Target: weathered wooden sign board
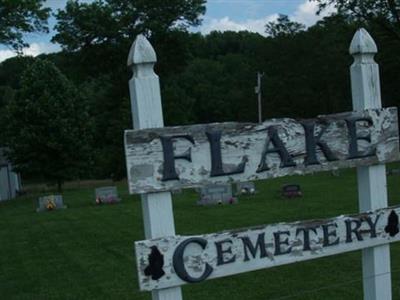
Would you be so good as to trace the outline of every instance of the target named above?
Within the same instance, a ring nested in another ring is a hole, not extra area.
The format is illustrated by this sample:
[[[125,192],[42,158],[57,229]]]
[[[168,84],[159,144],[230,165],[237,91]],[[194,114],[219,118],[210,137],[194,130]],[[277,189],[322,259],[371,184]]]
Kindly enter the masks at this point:
[[[389,162],[399,159],[397,108],[384,108],[322,116],[312,120],[272,119],[261,124],[243,123],[221,123],[139,130],[126,130],[125,135],[126,153],[130,193],[144,193],[170,190],[174,188],[189,188],[203,185],[264,179],[282,176]]]
[[[135,242],[139,281],[141,290],[150,290],[182,285],[188,283],[193,283],[215,278],[307,260],[367,248],[400,240],[399,225],[400,206],[350,216],[341,216],[331,219],[289,223],[283,223],[195,236],[175,236]]]

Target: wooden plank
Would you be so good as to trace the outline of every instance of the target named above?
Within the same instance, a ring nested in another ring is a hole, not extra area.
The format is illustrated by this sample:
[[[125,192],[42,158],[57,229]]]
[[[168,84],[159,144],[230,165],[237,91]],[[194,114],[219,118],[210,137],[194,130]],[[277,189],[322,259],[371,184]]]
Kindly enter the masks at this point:
[[[298,262],[395,242],[400,240],[399,225],[400,205],[370,212],[347,216],[341,216],[331,219],[307,221],[291,223],[283,223],[195,236],[175,236],[135,242],[135,246],[140,290],[151,290],[181,285],[261,269]]]
[[[365,29],[359,29],[355,34],[351,43],[350,52],[354,57],[354,62],[351,67],[351,79],[353,108],[358,111],[366,109],[377,108],[382,108],[381,98],[379,71],[379,66],[374,60],[374,56],[377,52],[377,47],[373,39]],[[362,255],[364,300],[388,300],[392,299],[390,256],[390,252],[389,245],[380,245],[382,246],[364,249]],[[387,195],[386,168],[383,163],[382,165],[358,167],[357,171],[359,204],[360,212],[372,210],[387,207]]]
[[[312,120],[272,119],[261,124],[243,123],[220,123],[141,130],[129,130],[125,132],[125,143],[130,193],[141,193],[170,190],[174,188],[190,188],[208,184],[250,181],[283,176],[382,163],[399,160],[399,152],[397,114],[397,108],[388,108],[384,109],[374,109],[323,116]],[[177,179],[173,179],[173,172],[176,172]],[[351,121],[367,119],[370,121]],[[244,168],[240,171],[240,162]],[[176,138],[168,139],[173,136],[180,136]],[[220,141],[217,133],[221,134]],[[164,138],[164,144],[160,141]]]

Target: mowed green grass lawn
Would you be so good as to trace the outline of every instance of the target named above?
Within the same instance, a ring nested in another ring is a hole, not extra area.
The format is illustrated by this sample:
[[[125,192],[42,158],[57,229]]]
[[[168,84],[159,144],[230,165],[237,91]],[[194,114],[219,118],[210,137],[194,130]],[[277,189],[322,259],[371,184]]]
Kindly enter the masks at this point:
[[[94,186],[82,188],[67,188],[63,194],[68,209],[53,212],[35,213],[37,194],[31,194],[12,201],[0,203],[0,299],[151,299],[150,293],[138,291],[138,287],[133,247],[134,241],[144,239],[141,205],[138,197],[128,195],[126,183],[119,183],[118,187],[122,202],[116,205],[94,206]],[[191,189],[173,197],[176,228],[177,233],[184,235],[210,233],[223,230],[279,222],[331,217],[357,212],[357,195],[355,170],[346,170],[337,178],[328,173],[320,173],[308,176],[280,178],[256,183],[258,192],[255,196],[241,197],[238,205],[202,207],[196,205],[197,195]],[[230,300],[319,299],[362,299],[361,252],[350,253],[212,280],[183,287],[184,299]],[[400,243],[391,245],[393,299],[400,299]],[[279,188],[286,183],[300,183],[305,197],[299,199],[287,200],[279,197]],[[388,176],[390,205],[400,204],[400,175]]]

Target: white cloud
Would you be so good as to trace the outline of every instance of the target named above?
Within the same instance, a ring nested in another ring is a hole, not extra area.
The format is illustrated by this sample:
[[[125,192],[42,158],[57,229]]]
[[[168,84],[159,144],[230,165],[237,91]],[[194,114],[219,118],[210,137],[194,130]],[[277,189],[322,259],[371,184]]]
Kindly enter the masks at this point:
[[[5,50],[0,50],[0,62],[1,62],[16,55],[14,51],[7,49],[3,49]]]
[[[291,17],[291,19],[295,21],[306,25],[307,26],[311,26],[315,24],[316,22],[324,17],[329,15],[335,12],[335,8],[333,6],[329,6],[319,15],[317,15],[318,7],[318,3],[313,1],[314,2],[309,2],[308,0],[303,3],[299,5],[294,13]]]
[[[206,25],[202,26],[201,32],[205,34],[209,33],[214,30],[219,31],[243,31],[248,30],[246,31],[256,32],[260,34],[264,34],[265,28],[265,23],[273,21],[278,18],[278,14],[273,14],[260,19],[249,19],[245,21],[241,22],[233,21],[227,16],[220,19],[210,19]]]
[[[204,35],[212,31],[243,31],[245,30],[258,33],[265,36],[265,24],[275,20],[278,18],[278,13],[274,14],[268,15],[262,18],[254,19],[248,19],[244,21],[234,21],[227,16],[217,19],[218,18],[205,19],[205,24],[199,29]],[[331,5],[318,16],[316,13],[318,9],[317,2],[311,2],[308,0],[304,0],[289,17],[292,20],[306,25],[307,27],[312,25],[322,18],[335,12],[335,8]]]
[[[41,43],[32,43],[29,47],[24,49],[23,51],[24,55],[35,56],[45,53],[50,53],[60,51],[60,47],[58,44],[39,42]]]
[[[55,11],[58,9],[64,9],[66,5],[67,1],[68,0],[46,0],[44,4],[44,6],[51,8],[54,12]],[[95,0],[81,0],[78,2],[83,3],[90,3],[94,1]]]
[[[56,44],[40,42],[38,43],[33,43],[28,47],[23,49],[23,55],[28,56],[36,56],[40,54],[46,53],[50,53],[60,51],[60,46]],[[0,62],[17,55],[15,52],[9,49],[0,49]]]
[[[54,10],[61,9],[63,9],[65,6],[67,1],[65,0],[46,0],[45,2],[45,6],[50,8]]]

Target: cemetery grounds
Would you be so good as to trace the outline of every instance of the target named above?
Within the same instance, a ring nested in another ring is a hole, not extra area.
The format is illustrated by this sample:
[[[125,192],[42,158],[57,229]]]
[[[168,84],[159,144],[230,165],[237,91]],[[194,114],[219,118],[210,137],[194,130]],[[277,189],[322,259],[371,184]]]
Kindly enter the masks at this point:
[[[63,193],[64,202],[69,208],[61,210],[41,213],[35,213],[38,197],[44,193],[33,192],[14,200],[0,203],[0,299],[122,299],[151,300],[151,293],[139,291],[133,246],[135,241],[144,239],[141,203],[139,197],[129,195],[125,181],[117,183],[119,196],[123,199],[120,203],[111,205],[96,205],[94,199],[94,189],[103,183],[93,182],[84,185],[68,184]],[[193,190],[186,190],[182,193],[173,195],[174,214],[177,234],[184,235],[202,234],[265,224],[334,217],[358,212],[357,187],[355,169],[340,171],[340,176],[334,176],[329,172],[319,173],[314,175],[286,177],[256,182],[257,194],[251,196],[239,195],[239,203],[235,205],[197,206],[198,194]],[[182,286],[184,298],[195,300],[239,300],[290,299],[294,300],[363,299],[361,257],[361,250],[319,259],[207,281],[199,284]],[[400,300],[400,244],[394,242],[391,246],[391,260],[393,299]],[[389,205],[400,205],[400,174],[388,176]],[[282,186],[289,183],[300,184],[304,197],[287,199],[282,198],[280,192]],[[387,165],[387,169],[400,168],[397,163]]]

